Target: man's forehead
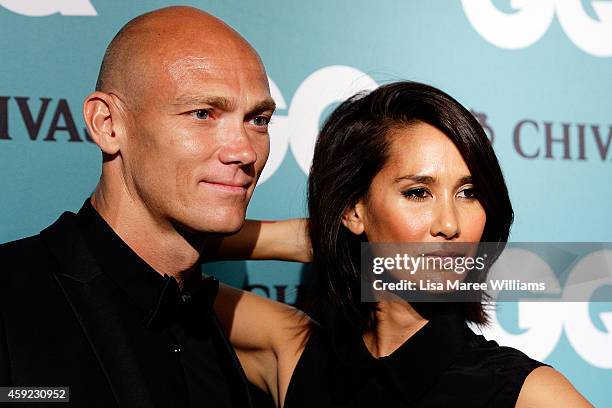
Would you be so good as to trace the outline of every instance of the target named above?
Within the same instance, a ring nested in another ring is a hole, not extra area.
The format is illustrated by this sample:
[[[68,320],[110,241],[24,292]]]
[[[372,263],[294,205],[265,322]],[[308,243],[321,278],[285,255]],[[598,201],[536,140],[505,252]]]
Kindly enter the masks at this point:
[[[212,97],[221,97],[234,100],[256,100],[269,98],[270,94],[267,76],[265,72],[232,68],[222,69],[217,66],[209,66],[205,63],[200,66],[175,70],[168,77],[169,86],[168,91],[173,104],[192,104],[199,99],[203,100]],[[161,81],[159,86],[163,86]]]
[[[230,80],[235,80],[239,77],[243,77],[265,79],[265,72],[261,64],[251,56],[225,56],[221,55],[201,56],[188,55],[167,60],[163,69],[173,80],[180,81],[203,78],[218,79],[222,80],[226,78]]]
[[[179,77],[184,74],[184,70],[198,70],[209,71],[213,69],[212,62],[211,64],[210,58],[191,56],[187,56],[171,62],[167,65],[167,70],[171,77],[175,78]]]

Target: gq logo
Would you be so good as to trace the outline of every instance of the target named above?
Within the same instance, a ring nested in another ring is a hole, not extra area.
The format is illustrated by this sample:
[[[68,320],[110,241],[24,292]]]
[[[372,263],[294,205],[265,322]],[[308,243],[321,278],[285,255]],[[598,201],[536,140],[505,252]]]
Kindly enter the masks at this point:
[[[511,248],[502,253],[498,262],[505,264],[508,273],[507,277],[529,281],[529,277],[533,270],[544,272],[547,286],[560,294],[560,301],[542,302],[530,302],[526,301],[517,303],[518,327],[523,333],[517,334],[508,333],[499,322],[495,313],[491,313],[491,325],[481,330],[486,337],[497,340],[500,344],[517,348],[523,351],[533,358],[540,360],[546,359],[556,347],[563,332],[576,353],[592,366],[604,369],[612,369],[612,312],[608,311],[598,313],[598,317],[606,331],[602,331],[593,324],[589,302],[577,302],[576,299],[592,299],[593,295],[601,288],[612,286],[612,279],[608,273],[599,273],[602,269],[609,270],[607,265],[612,265],[612,250],[598,250],[583,257],[573,267],[562,290],[554,273],[544,259],[532,252],[519,248]],[[503,310],[511,304],[499,302],[496,306],[498,310]]]
[[[13,12],[24,15],[35,17],[46,16],[58,13],[65,16],[95,16],[98,14],[89,0],[57,0],[53,1],[45,0],[0,0],[0,5],[8,9]]]
[[[501,48],[518,49],[527,47],[538,41],[548,29],[556,12],[557,17],[565,33],[576,46],[589,54],[599,57],[612,57],[612,2],[606,1],[592,1],[592,7],[599,20],[592,19],[585,11],[580,0],[510,0],[511,7],[517,11],[511,14],[507,14],[500,11],[492,4],[492,0],[461,0],[468,19],[477,32],[489,42]]]
[[[289,107],[278,87],[269,77],[271,95],[275,101],[279,111],[287,109],[286,116],[275,114],[269,127],[270,139],[270,152],[268,160],[259,180],[259,184],[263,183],[273,175],[281,164],[288,149],[291,149],[293,155],[303,172],[308,175],[312,160],[320,119],[327,108],[334,104],[342,101],[362,90],[374,90],[378,85],[374,80],[364,73],[354,68],[346,66],[329,66],[315,71],[302,82],[296,91]]]

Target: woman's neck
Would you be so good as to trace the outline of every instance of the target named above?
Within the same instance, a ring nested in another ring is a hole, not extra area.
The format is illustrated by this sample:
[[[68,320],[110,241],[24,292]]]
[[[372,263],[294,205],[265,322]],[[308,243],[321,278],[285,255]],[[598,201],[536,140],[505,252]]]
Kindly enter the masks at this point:
[[[363,338],[366,346],[370,352],[374,357],[378,358],[390,355],[426,324],[427,320],[422,317],[409,303],[402,301],[384,301],[378,303],[378,309],[376,313],[376,327],[372,330],[364,333]]]

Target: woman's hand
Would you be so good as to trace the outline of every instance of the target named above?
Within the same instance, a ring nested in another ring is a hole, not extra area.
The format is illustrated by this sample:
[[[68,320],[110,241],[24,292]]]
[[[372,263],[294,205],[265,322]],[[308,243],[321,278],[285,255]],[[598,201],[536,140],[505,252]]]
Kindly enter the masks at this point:
[[[312,250],[307,230],[308,219],[302,218],[279,221],[268,221],[246,220],[244,226],[235,234],[223,237],[219,236],[211,237],[205,241],[203,255],[205,260],[235,260],[239,259],[268,260],[277,260],[307,263],[311,262],[312,256]]]

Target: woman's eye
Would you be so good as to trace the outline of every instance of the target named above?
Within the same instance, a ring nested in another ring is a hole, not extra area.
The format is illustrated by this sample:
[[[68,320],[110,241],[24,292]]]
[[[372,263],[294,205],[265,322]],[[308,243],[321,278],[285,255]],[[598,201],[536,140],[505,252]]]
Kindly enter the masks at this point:
[[[210,115],[210,113],[208,110],[204,109],[200,109],[195,111],[191,113],[196,119],[203,120],[209,119]]]
[[[254,125],[261,127],[263,127],[267,126],[270,122],[270,118],[269,118],[265,116],[258,116],[252,119]]]
[[[474,188],[466,188],[459,193],[460,197],[469,199],[473,199],[477,198],[477,190]]]
[[[429,194],[429,192],[424,188],[415,188],[417,189],[413,189],[405,191],[402,194],[407,198],[418,201],[424,200]]]

